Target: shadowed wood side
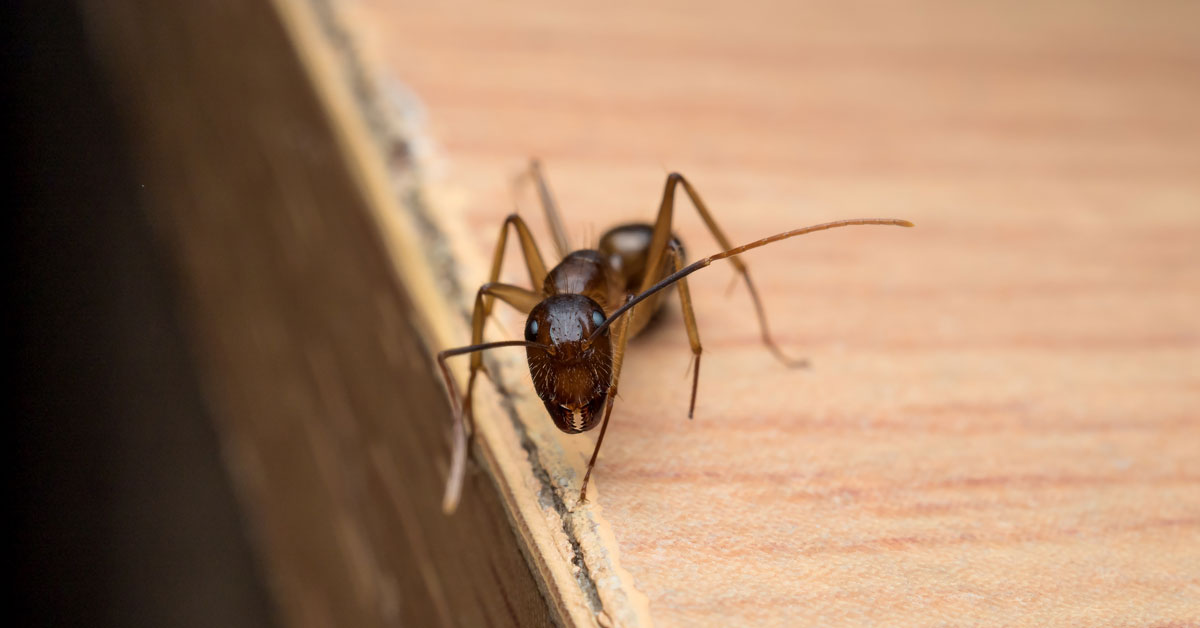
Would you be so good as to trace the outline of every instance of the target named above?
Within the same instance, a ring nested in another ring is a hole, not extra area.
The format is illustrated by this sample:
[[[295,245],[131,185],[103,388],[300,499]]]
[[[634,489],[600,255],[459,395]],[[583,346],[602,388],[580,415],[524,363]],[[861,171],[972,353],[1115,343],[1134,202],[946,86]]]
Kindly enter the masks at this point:
[[[431,351],[419,334],[421,315],[397,277],[354,164],[342,151],[335,129],[271,2],[165,3],[130,0],[87,4],[89,22],[108,61],[140,157],[142,181],[160,234],[169,245],[186,312],[227,449],[228,463],[241,494],[282,619],[290,626],[478,625],[529,626],[552,624],[552,615],[489,478],[479,473],[468,478],[465,503],[454,518],[443,517],[438,506],[445,471],[430,452],[445,452],[449,409],[431,365]],[[407,146],[397,142],[393,155],[403,158]]]

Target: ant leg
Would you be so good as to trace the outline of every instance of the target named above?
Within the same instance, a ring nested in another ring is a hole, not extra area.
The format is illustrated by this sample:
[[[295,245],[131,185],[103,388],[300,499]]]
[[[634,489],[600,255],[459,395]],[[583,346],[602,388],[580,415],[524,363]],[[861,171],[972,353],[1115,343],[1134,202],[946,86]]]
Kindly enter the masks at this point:
[[[526,267],[530,277],[531,288],[536,291],[540,291],[548,273],[547,268],[535,241],[525,221],[518,214],[514,213],[507,216],[501,228],[494,251],[491,269],[489,276],[489,283],[496,283],[499,279],[507,242],[508,230],[511,225],[517,233]],[[491,300],[489,299],[487,309],[490,313]]]
[[[609,388],[606,394],[605,412],[595,447],[587,466],[580,490],[579,504],[587,503],[586,494],[587,486],[606,432],[618,388],[618,383],[628,338],[628,330],[630,317],[624,317],[618,324],[613,336],[614,340],[613,365]],[[634,295],[630,295],[625,302],[631,301]]]
[[[472,334],[471,345],[483,343],[484,325],[491,312],[495,297],[527,315],[541,300],[540,293],[507,284],[489,282],[480,287],[476,296],[472,319]],[[471,357],[468,382],[464,402],[467,414],[471,416],[471,406],[470,401],[476,376],[481,369],[485,372],[481,353],[474,353]]]
[[[465,391],[459,406],[456,392],[453,388],[453,379],[447,379],[449,387],[447,392],[451,397],[454,423],[451,463],[444,499],[444,508],[451,513],[457,504],[465,469],[465,461],[469,439],[474,437],[475,431],[472,396],[476,378],[483,365],[481,352],[472,352],[471,356],[469,374]],[[476,296],[472,321],[472,346],[481,345],[484,324],[494,299],[499,299],[526,314],[541,300],[538,293],[515,286],[498,283],[487,283],[480,287]],[[449,378],[449,372],[444,370],[444,375]]]
[[[503,285],[498,283],[503,261],[510,226],[516,231],[526,267],[530,277],[531,287],[535,293],[542,289],[547,273],[545,264],[536,243],[525,221],[515,213],[507,216],[501,228],[494,251],[491,269],[487,285]],[[482,325],[491,314],[494,300],[490,294],[484,298],[482,318],[473,317],[473,327],[478,327],[477,331],[473,329],[473,343],[482,342]],[[482,368],[481,356],[474,356],[472,360],[472,378],[476,370]],[[516,289],[512,285],[509,289]]]
[[[445,350],[438,353],[436,358],[451,404],[452,414],[454,418],[454,446],[443,501],[443,513],[448,514],[453,513],[459,501],[465,472],[466,446],[467,440],[456,383],[446,363],[447,358],[468,353],[472,354],[496,348],[518,346],[541,346],[524,340],[513,340],[471,345]]]
[[[544,283],[547,270],[539,249],[525,221],[516,213],[508,215],[501,227],[495,248],[488,282],[479,288],[475,300],[472,318],[472,346],[481,344],[484,324],[490,315],[496,297],[527,314],[540,300],[540,290]],[[460,404],[448,370],[443,369],[452,403],[454,421],[451,465],[442,508],[451,513],[457,505],[465,468],[465,461],[469,437],[474,435],[473,407],[472,398],[476,377],[481,370],[486,373],[480,352],[472,352],[467,387]],[[526,289],[498,282],[504,257],[510,225],[516,231],[533,290]]]
[[[697,324],[688,286],[686,279],[681,278],[677,285],[685,326],[693,355],[693,362],[694,366],[692,388],[688,416],[689,420],[693,417],[696,400],[702,347]],[[673,238],[668,245],[672,254],[672,272],[678,272],[684,265],[682,246]]]
[[[541,163],[534,158],[530,163],[528,169],[517,177],[514,184],[518,185],[528,178],[532,178],[554,239],[556,249],[561,259],[571,251],[563,224],[557,206],[541,169]]]
[[[733,249],[732,243],[716,223],[707,207],[691,184],[681,174],[671,173],[667,179],[658,215],[655,222],[646,269],[661,269],[671,236],[675,188],[681,184],[702,219],[723,250]],[[764,308],[744,262],[739,257],[731,257],[730,261],[746,283],[755,308],[760,327],[762,341],[775,357],[790,368],[807,366],[807,360],[790,358],[782,352],[771,336]],[[654,272],[647,272],[639,292],[644,292],[661,278]]]
[[[850,219],[809,226],[780,233],[708,256],[672,273],[635,295],[628,295],[623,305],[610,314],[605,321],[594,329],[588,337],[589,342],[607,332],[616,334],[617,345],[614,354],[614,367],[606,402],[605,414],[596,446],[584,477],[580,495],[581,503],[586,501],[586,486],[606,430],[617,388],[617,383],[624,353],[629,322],[633,318],[632,311],[650,297],[671,286],[682,281],[685,277],[707,267],[716,261],[733,258],[743,252],[786,239],[818,231],[857,225],[887,225],[913,228],[912,222],[898,219]],[[516,344],[520,342],[511,340],[509,344]]]

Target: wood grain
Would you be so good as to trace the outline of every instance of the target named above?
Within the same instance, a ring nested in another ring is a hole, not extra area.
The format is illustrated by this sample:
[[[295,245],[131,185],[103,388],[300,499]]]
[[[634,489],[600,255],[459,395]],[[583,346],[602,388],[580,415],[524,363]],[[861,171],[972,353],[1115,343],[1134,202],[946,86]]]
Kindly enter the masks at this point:
[[[747,255],[782,344],[814,362],[806,372],[784,371],[758,344],[750,305],[740,288],[726,297],[729,270],[707,270],[692,282],[706,352],[697,417],[685,420],[687,343],[675,312],[631,347],[620,401],[597,473],[592,519],[611,526],[632,600],[643,593],[655,623],[673,626],[786,625],[1196,625],[1200,621],[1200,154],[1200,4],[1180,2],[944,3],[607,3],[602,10],[551,2],[415,4],[361,0],[336,4],[384,82],[407,85],[426,107],[432,143],[419,155],[440,214],[458,241],[463,285],[483,282],[482,261],[511,202],[508,183],[529,155],[543,159],[573,237],[584,243],[617,221],[650,219],[668,169],[688,174],[736,242],[805,224],[853,216],[900,216],[918,223],[915,231],[866,230],[821,234]],[[696,256],[716,249],[694,215],[682,210],[678,230]],[[569,468],[581,468],[588,437],[560,441]],[[514,366],[505,384],[525,408],[533,390]],[[510,337],[520,323],[501,321]],[[522,418],[538,431],[536,413]]]

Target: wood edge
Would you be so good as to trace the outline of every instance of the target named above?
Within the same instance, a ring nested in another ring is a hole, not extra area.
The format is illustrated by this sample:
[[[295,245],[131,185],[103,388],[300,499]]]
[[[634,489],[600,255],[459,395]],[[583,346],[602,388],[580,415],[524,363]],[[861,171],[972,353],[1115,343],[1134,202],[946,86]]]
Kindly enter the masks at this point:
[[[378,134],[387,128],[369,128],[368,114],[391,110],[386,104],[372,101],[379,93],[354,93],[350,84],[369,76],[358,57],[335,40],[345,36],[338,14],[323,0],[295,3],[271,0],[337,133],[341,150],[363,190],[398,278],[416,294],[439,295],[443,298],[422,300],[422,312],[413,321],[433,346],[453,346],[468,335],[467,296],[453,278],[461,268],[470,269],[469,276],[483,276],[483,258],[451,243],[467,242],[465,224],[460,213],[424,211],[419,200],[400,201],[402,195],[419,189],[415,181],[398,182],[389,174]],[[497,488],[529,562],[542,577],[540,582],[560,625],[651,626],[648,598],[634,588],[631,575],[620,566],[615,534],[596,505],[572,511],[558,498],[551,473],[572,467],[555,434],[546,432],[546,422],[525,421],[529,405],[483,386],[476,412],[481,433],[475,440],[476,455]],[[524,365],[497,360],[493,372],[501,382],[515,380],[510,370]],[[346,76],[347,67],[355,76]]]

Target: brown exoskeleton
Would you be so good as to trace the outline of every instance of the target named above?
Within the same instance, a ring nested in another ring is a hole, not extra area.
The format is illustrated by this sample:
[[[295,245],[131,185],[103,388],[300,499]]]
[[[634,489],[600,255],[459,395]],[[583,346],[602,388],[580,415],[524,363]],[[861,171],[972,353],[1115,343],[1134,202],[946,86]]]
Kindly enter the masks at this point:
[[[736,255],[774,242],[815,231],[854,225],[889,225],[911,227],[913,223],[897,219],[854,219],[825,223],[781,233],[734,248],[693,187],[681,174],[669,174],[655,223],[619,225],[603,235],[597,248],[570,251],[559,214],[536,160],[527,173],[534,181],[562,261],[549,272],[525,221],[516,214],[509,215],[502,226],[493,258],[489,282],[479,288],[474,304],[471,345],[440,352],[437,357],[451,400],[455,419],[452,461],[442,508],[449,514],[457,507],[464,472],[467,447],[466,422],[471,422],[472,388],[483,365],[481,352],[498,347],[525,346],[533,384],[557,428],[570,434],[588,431],[600,423],[600,432],[580,487],[580,502],[586,502],[586,490],[611,414],[627,340],[643,329],[663,303],[663,290],[677,284],[684,321],[693,355],[693,378],[688,417],[694,413],[702,348],[685,276],[727,257],[745,282],[756,310],[763,344],[787,366],[803,366],[806,362],[788,359],[771,339],[762,303],[744,264]],[[681,242],[671,232],[676,187],[681,185],[723,251],[685,266]],[[483,327],[497,298],[528,315],[522,340],[483,343]],[[510,226],[516,231],[533,290],[498,282]],[[456,384],[445,363],[448,357],[470,353],[471,360],[466,392],[460,406]]]

